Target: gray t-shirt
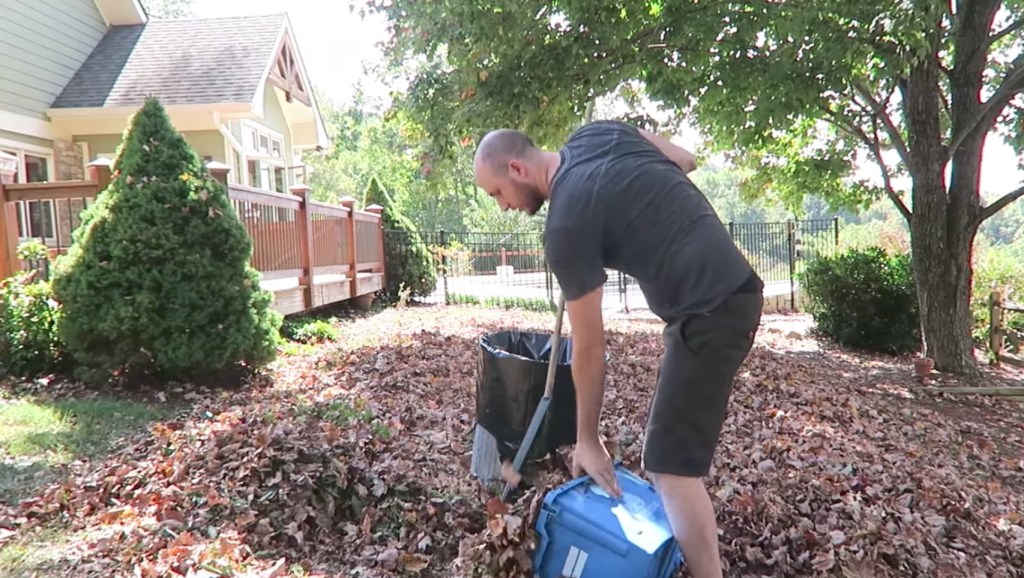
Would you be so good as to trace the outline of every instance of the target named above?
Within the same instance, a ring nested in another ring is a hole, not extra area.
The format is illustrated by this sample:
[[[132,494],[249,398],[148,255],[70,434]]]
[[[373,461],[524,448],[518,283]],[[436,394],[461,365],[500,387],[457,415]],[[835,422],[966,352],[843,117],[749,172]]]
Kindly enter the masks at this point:
[[[636,278],[652,311],[667,322],[713,309],[752,276],[752,268],[736,246],[709,202],[679,167],[630,125],[614,121],[597,121],[584,126],[574,132],[560,152],[561,163],[552,181],[544,238],[545,256],[567,300],[578,298],[606,282],[605,268],[617,270]]]

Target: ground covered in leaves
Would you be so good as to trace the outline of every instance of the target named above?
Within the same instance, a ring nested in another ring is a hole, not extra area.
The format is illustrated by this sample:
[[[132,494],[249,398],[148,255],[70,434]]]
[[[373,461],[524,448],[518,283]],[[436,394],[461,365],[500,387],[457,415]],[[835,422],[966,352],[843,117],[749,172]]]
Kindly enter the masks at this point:
[[[535,544],[533,525],[543,492],[570,479],[562,461],[546,460],[530,469],[525,488],[505,510],[470,474],[478,343],[484,333],[509,328],[549,333],[554,319],[549,315],[468,308],[413,307],[357,316],[340,324],[339,340],[284,356],[266,376],[241,389],[217,390],[180,386],[151,401],[185,408],[124,443],[104,459],[72,463],[67,476],[40,487],[34,496],[0,510],[0,547],[41,548],[49,555],[35,569],[40,576],[317,576],[528,577]],[[803,333],[772,327],[770,318],[738,380],[715,468],[708,480],[719,515],[723,559],[729,576],[1024,576],[1024,405],[1011,399],[925,394],[916,390],[909,361],[857,355],[829,348]],[[603,433],[627,466],[637,468],[649,395],[661,349],[658,323],[621,320],[610,322],[608,383]]]

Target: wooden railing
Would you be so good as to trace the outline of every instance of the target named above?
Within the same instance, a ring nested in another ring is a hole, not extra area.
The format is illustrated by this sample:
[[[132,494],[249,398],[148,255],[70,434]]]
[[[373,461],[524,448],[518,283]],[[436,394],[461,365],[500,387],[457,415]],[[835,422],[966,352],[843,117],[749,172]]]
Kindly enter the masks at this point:
[[[376,291],[384,287],[384,249],[380,207],[375,205],[363,210],[355,209],[355,199],[347,196],[339,206],[311,200],[311,189],[304,185],[294,185],[287,195],[227,183],[228,166],[210,163],[210,173],[226,186],[230,201],[252,240],[252,266],[261,272],[261,285],[275,294],[275,308],[288,315],[331,303],[353,299],[360,306],[368,305]],[[110,162],[102,160],[89,164],[89,180],[27,184],[0,184],[0,199],[4,212],[0,222],[0,236],[5,244],[0,260],[0,275],[6,278],[29,265],[18,260],[16,252],[19,241],[19,210],[26,211],[30,201],[52,201],[54,206],[52,234],[43,239],[52,256],[65,252],[71,244],[71,234],[81,222],[81,213],[110,182]]]
[[[997,366],[1005,362],[1011,365],[1024,366],[1024,361],[1003,351],[1008,330],[1012,331],[1008,326],[1006,318],[1008,313],[1024,313],[1024,304],[1015,303],[1005,299],[1003,290],[997,290],[990,293],[989,302],[990,325],[989,330],[989,345],[992,364]],[[1016,335],[1018,342],[1021,336]]]

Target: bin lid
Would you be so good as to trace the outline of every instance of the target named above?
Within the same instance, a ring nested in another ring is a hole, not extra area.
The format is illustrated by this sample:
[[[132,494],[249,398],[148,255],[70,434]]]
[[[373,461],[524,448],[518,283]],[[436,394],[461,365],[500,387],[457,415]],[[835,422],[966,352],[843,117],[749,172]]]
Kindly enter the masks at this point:
[[[584,476],[550,492],[544,501],[560,513],[567,512],[583,519],[598,532],[611,533],[649,554],[654,554],[667,542],[673,542],[674,538],[661,500],[652,485],[618,464],[614,470],[623,494],[621,499],[613,499],[595,482],[588,476]]]

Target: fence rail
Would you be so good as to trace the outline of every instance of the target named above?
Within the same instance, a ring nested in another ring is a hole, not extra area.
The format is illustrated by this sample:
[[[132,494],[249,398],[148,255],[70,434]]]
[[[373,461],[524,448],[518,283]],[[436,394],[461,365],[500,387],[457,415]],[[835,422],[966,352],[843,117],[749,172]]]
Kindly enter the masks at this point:
[[[300,312],[325,304],[352,299],[363,304],[384,286],[384,239],[382,229],[381,207],[375,206],[362,210],[354,208],[355,199],[347,196],[339,206],[311,200],[311,188],[297,184],[286,194],[227,183],[228,166],[210,165],[210,173],[227,188],[228,198],[252,241],[251,265],[261,272],[261,286],[275,294],[274,308],[286,314]],[[5,184],[0,181],[0,204],[5,209],[0,224],[0,235],[5,247],[0,256],[0,275],[6,277],[26,268],[38,268],[42,274],[48,273],[49,267],[19,261],[16,250],[19,242],[27,238],[25,223],[30,222],[31,238],[38,238],[47,248],[51,259],[71,247],[71,234],[81,223],[81,213],[111,181],[109,161],[98,161],[89,165],[89,180],[47,183]]]
[[[484,300],[545,302],[551,305],[557,296],[557,284],[544,259],[542,233],[525,233],[418,231],[419,235],[434,255],[438,279],[437,289],[426,300],[439,303],[475,302]],[[725,223],[734,241],[766,284],[766,292],[786,300],[790,308],[798,309],[798,276],[807,261],[816,257],[835,254],[839,241],[838,219],[821,219],[777,222]],[[604,288],[605,307],[626,310],[648,308],[635,278],[613,270],[607,270],[608,279]],[[390,251],[399,251],[408,244],[408,233],[396,230],[384,230],[385,242]]]

